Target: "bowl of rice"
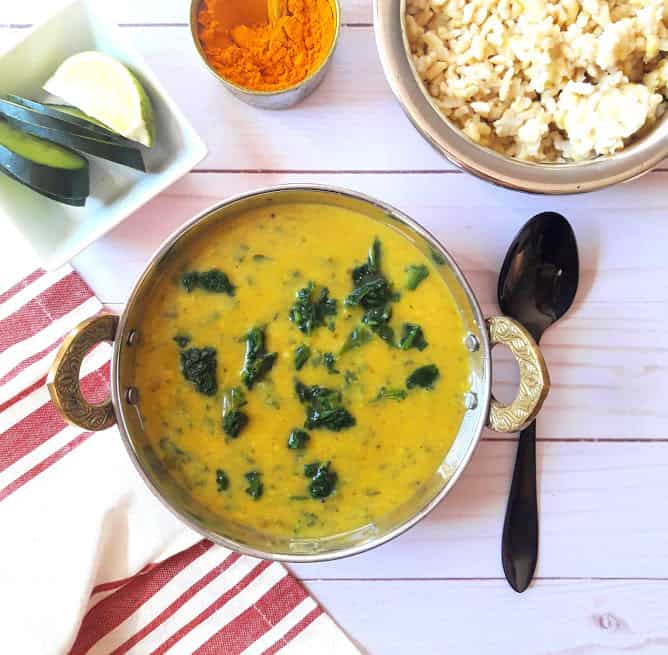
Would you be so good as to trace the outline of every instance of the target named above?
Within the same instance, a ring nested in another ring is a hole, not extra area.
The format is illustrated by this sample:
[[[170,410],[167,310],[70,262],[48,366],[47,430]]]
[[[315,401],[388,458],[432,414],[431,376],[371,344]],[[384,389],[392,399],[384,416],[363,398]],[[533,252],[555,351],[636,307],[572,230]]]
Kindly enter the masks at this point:
[[[424,137],[453,163],[485,179],[510,188],[537,193],[572,193],[589,191],[631,179],[650,170],[668,155],[668,126],[665,117],[668,101],[668,6],[659,0],[374,0],[374,25],[379,52],[388,81],[406,113]]]

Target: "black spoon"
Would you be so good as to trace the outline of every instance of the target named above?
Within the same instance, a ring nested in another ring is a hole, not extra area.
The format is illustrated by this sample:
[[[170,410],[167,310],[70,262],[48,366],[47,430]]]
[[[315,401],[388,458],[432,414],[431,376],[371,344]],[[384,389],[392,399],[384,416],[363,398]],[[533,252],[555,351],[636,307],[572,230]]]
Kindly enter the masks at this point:
[[[534,216],[521,230],[509,248],[499,277],[498,298],[502,312],[523,324],[538,343],[546,329],[565,314],[572,304],[576,294],[579,278],[579,262],[577,245],[574,233],[568,221],[558,213],[546,212]],[[502,545],[502,559],[505,575],[512,588],[519,593],[526,590],[532,580],[538,557],[538,517],[536,475],[536,426],[535,422],[520,433],[516,461],[505,518]]]

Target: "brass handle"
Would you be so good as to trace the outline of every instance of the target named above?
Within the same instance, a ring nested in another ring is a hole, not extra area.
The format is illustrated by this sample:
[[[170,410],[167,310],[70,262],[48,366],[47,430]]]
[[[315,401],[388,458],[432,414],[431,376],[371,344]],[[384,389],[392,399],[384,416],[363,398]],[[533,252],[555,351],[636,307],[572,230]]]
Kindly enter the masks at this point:
[[[77,326],[67,337],[59,349],[48,375],[47,386],[52,400],[62,417],[68,422],[89,431],[101,431],[115,424],[116,420],[112,404],[110,399],[100,404],[92,404],[86,401],[81,392],[80,385],[80,370],[86,354],[96,345],[105,341],[114,342],[119,319],[116,315],[104,314],[87,319]]]
[[[521,431],[533,422],[550,390],[549,374],[542,354],[538,346],[528,331],[513,319],[503,316],[495,316],[487,319],[487,324],[491,346],[502,344],[508,347],[517,361],[520,371],[520,382],[517,398],[509,405],[504,405],[492,396],[488,423],[488,427],[497,432],[507,433]]]

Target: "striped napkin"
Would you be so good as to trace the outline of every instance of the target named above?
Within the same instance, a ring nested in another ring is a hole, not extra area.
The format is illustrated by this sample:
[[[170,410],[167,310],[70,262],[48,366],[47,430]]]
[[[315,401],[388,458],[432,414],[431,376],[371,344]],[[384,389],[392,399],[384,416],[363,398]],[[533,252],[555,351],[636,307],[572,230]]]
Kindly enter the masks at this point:
[[[71,267],[52,273],[35,271],[0,294],[0,560],[0,653],[22,655],[131,653],[135,654],[270,655],[356,655],[358,650],[282,565],[247,557],[207,542],[182,525],[149,493],[130,462],[116,428],[93,434],[65,424],[59,417],[45,387],[46,375],[55,351],[67,333],[82,320],[99,312],[103,307]],[[109,395],[109,344],[102,344],[89,353],[82,370],[82,391],[89,400],[100,401]]]

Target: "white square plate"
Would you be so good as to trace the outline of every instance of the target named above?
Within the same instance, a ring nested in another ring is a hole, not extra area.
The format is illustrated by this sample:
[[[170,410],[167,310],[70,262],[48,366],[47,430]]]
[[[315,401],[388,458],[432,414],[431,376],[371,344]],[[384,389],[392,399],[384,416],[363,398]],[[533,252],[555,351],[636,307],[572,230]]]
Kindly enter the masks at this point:
[[[0,173],[0,216],[14,224],[33,249],[43,267],[52,270],[59,267],[189,171],[207,155],[206,147],[117,25],[104,16],[98,3],[93,0],[76,0],[33,29],[14,48],[0,56],[0,94],[10,93],[38,100],[45,96],[42,86],[68,56],[87,50],[99,50],[122,62],[137,76],[151,98],[155,110],[156,130],[155,145],[150,149],[142,148],[148,173],[143,173],[84,154],[90,160],[91,194],[84,208],[69,207],[46,198]]]

